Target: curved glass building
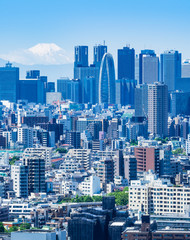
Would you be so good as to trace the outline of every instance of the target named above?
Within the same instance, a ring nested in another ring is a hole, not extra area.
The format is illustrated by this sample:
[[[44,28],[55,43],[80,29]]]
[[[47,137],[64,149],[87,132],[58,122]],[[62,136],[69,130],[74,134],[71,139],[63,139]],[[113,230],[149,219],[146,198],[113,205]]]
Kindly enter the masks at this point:
[[[114,104],[115,102],[115,76],[114,61],[112,55],[109,53],[105,53],[102,59],[101,66],[100,65],[99,83],[99,103],[103,103]]]

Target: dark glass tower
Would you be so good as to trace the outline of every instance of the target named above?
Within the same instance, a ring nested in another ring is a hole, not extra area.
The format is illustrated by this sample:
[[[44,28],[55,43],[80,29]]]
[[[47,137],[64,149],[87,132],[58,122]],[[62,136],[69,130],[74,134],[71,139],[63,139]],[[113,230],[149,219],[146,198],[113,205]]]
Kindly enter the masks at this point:
[[[76,46],[75,49],[75,58],[74,67],[88,67],[88,46]]]
[[[132,48],[131,50],[129,47],[125,47],[122,49],[118,49],[118,79],[123,79],[121,78],[128,79],[135,79],[135,50]]]
[[[11,102],[16,102],[18,98],[19,92],[19,68],[14,67],[13,68],[11,63],[7,63],[5,67],[0,67],[0,100],[7,100]]]
[[[181,79],[181,53],[177,52],[179,51],[169,50],[171,51],[166,51],[162,54],[160,55],[161,61],[161,82],[164,82],[168,87],[168,91],[171,91],[176,90],[177,81],[180,77]]]
[[[93,64],[98,67],[100,67],[102,59],[105,53],[107,53],[107,46],[103,45],[97,45],[99,46],[94,46],[94,60]]]

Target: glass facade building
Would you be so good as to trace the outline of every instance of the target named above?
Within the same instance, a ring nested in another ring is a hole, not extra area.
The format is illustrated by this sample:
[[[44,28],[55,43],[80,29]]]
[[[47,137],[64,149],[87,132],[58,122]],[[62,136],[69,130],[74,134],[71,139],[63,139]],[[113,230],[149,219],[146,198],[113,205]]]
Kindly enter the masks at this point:
[[[139,55],[139,84],[143,84],[145,83],[149,84],[160,81],[159,80],[159,58],[158,58],[153,50],[145,49],[147,50],[142,50],[140,54]]]
[[[18,97],[19,95],[19,68],[15,67],[12,67],[12,64],[8,63],[7,63],[5,67],[0,67],[0,100],[7,100],[11,102],[17,102]]]
[[[76,46],[75,49],[75,59],[74,66],[76,67],[80,66],[78,67],[88,67],[88,46]]]
[[[68,78],[60,78],[62,79],[58,79],[57,82],[57,92],[61,92],[62,93],[62,97],[64,100],[69,99],[71,99],[71,80]]]
[[[118,79],[120,80],[116,80],[116,104],[121,104],[122,106],[131,105],[133,108],[134,106],[134,98],[135,94],[136,80],[132,79]]]
[[[112,55],[109,53],[105,53],[102,60],[100,69],[99,80],[99,103],[103,103],[114,104],[115,102],[115,74],[114,61]]]
[[[160,55],[161,61],[161,82],[164,82],[168,87],[168,91],[172,91],[177,90],[176,87],[177,82],[178,78],[181,78],[181,53],[180,53],[177,51],[172,50],[170,51],[166,51],[162,54]]]
[[[103,45],[97,45],[99,46],[94,46],[94,60],[93,64],[97,67],[100,67],[102,59],[105,53],[107,53],[107,46]]]
[[[31,79],[29,80],[20,80],[19,83],[19,99],[22,100],[27,100],[28,102],[41,103],[45,103],[44,98],[45,93],[44,82],[39,79]]]
[[[118,79],[135,79],[135,50],[133,48],[131,49],[128,47],[123,47],[123,49],[118,49]]]

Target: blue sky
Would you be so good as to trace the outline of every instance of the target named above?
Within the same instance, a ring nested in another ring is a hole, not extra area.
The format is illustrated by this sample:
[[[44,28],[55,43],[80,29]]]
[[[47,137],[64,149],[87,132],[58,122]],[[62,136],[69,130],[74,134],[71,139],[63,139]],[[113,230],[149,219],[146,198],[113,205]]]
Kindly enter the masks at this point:
[[[26,54],[26,50],[40,43],[54,43],[63,49],[71,62],[73,58],[73,49],[75,45],[88,45],[90,54],[92,55],[92,48],[94,44],[103,43],[104,39],[108,47],[108,51],[116,57],[117,49],[129,44],[136,49],[137,54],[141,49],[148,48],[154,49],[158,55],[165,50],[170,49],[176,49],[183,53],[183,58],[190,58],[190,16],[189,12],[190,6],[190,0],[100,0],[90,1],[84,0],[0,0],[0,57],[15,56],[14,60],[22,55]],[[36,64],[39,59],[35,58]],[[31,56],[27,54],[27,59]],[[43,60],[40,57],[39,61]]]

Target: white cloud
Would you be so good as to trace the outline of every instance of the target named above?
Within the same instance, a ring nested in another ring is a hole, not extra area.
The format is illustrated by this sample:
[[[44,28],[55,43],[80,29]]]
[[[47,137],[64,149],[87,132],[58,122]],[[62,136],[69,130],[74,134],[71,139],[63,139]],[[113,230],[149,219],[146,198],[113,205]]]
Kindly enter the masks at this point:
[[[43,64],[47,65],[52,64],[63,64],[70,63],[72,62],[72,58],[68,56],[67,55],[64,49],[63,49],[54,43],[40,43],[28,49],[23,49],[8,53],[9,54],[0,54],[0,58],[7,60],[11,62],[14,62],[26,65]]]

